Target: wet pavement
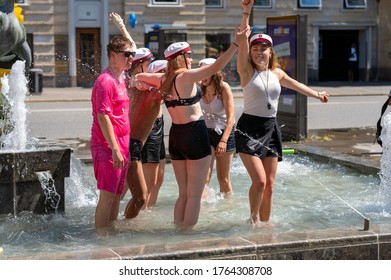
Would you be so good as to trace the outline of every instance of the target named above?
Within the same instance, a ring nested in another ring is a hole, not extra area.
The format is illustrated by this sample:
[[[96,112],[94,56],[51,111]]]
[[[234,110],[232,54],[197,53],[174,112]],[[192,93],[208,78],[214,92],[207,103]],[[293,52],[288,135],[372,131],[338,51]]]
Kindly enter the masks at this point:
[[[298,142],[284,143],[284,147],[290,147],[307,153],[319,155],[341,161],[346,167],[346,165],[354,167],[355,165],[360,172],[369,173],[377,172],[380,168],[380,164],[382,153],[382,147],[375,142],[376,127],[372,128],[361,128],[339,129],[333,129],[311,130],[309,131],[306,139]]]

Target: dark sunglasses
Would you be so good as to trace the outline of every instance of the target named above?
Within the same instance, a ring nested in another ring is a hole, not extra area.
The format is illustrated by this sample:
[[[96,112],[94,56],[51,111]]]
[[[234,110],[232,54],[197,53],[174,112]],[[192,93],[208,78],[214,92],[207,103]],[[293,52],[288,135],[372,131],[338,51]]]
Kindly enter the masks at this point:
[[[131,56],[134,58],[136,54],[136,52],[124,51],[119,51],[116,53],[123,53],[126,58],[130,57]]]

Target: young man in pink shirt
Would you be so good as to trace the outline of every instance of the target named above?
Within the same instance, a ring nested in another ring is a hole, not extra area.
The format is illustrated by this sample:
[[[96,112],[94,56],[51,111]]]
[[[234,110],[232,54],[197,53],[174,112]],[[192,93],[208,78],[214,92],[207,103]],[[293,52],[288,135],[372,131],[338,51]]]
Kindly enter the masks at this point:
[[[111,221],[116,220],[118,216],[120,197],[123,190],[128,168],[129,156],[129,138],[130,132],[129,109],[129,101],[123,71],[129,69],[132,63],[135,52],[135,46],[128,40],[121,36],[116,36],[112,38],[107,46],[107,50],[109,59],[109,66],[100,74],[95,83],[92,92],[92,110],[93,120],[91,134],[91,150],[94,167],[94,173],[97,180],[97,186],[100,191],[99,200],[96,208],[95,219],[95,229],[103,229],[110,225]]]

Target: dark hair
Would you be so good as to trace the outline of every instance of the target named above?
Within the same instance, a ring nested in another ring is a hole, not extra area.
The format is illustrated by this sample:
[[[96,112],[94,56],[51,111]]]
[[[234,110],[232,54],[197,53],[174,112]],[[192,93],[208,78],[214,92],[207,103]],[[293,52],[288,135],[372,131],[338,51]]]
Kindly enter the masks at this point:
[[[107,54],[109,58],[110,56],[110,52],[115,52],[117,53],[125,49],[126,46],[132,46],[133,44],[132,42],[125,38],[126,37],[116,35],[111,38],[107,46]]]

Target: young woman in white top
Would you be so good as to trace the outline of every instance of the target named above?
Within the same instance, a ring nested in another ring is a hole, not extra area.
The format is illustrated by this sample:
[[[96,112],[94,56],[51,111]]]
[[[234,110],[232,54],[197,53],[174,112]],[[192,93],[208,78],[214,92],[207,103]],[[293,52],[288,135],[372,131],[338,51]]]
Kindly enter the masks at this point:
[[[273,49],[273,42],[271,36],[264,34],[255,34],[247,41],[240,43],[238,54],[237,67],[244,98],[244,112],[238,121],[235,133],[236,149],[251,178],[251,186],[249,192],[249,197],[251,221],[257,226],[269,221],[272,207],[272,199],[273,187],[277,169],[278,161],[282,160],[282,146],[280,129],[276,119],[279,98],[282,86],[291,89],[309,97],[317,98],[322,102],[328,102],[329,95],[325,92],[318,92],[288,76],[278,65],[276,55]],[[242,30],[248,25],[250,15],[254,0],[242,0],[243,11],[241,25]]]
[[[229,195],[232,194],[232,187],[230,177],[230,173],[231,165],[235,149],[234,130],[234,102],[231,88],[228,83],[224,82],[221,70],[212,75],[202,80],[201,83],[202,97],[200,101],[201,107],[207,127],[212,150],[211,161],[206,181],[204,194],[205,192],[206,196],[212,174],[214,163],[216,159],[216,172],[221,194]],[[213,64],[217,60],[213,58],[207,58],[199,61],[199,66],[201,67]]]
[[[235,40],[227,50],[211,65],[191,70],[191,50],[189,44],[185,42],[172,43],[165,51],[165,58],[168,62],[166,74],[141,73],[136,76],[135,85],[141,88],[142,81],[158,88],[165,96],[165,104],[172,120],[172,124],[169,136],[169,153],[179,189],[179,196],[176,202],[174,212],[174,222],[179,229],[186,230],[193,228],[198,220],[201,204],[201,199],[210,162],[211,150],[207,130],[200,105],[201,91],[197,85],[198,82],[222,69],[232,58],[240,42],[247,41],[250,31],[249,27],[244,27],[243,32],[235,33]]]

